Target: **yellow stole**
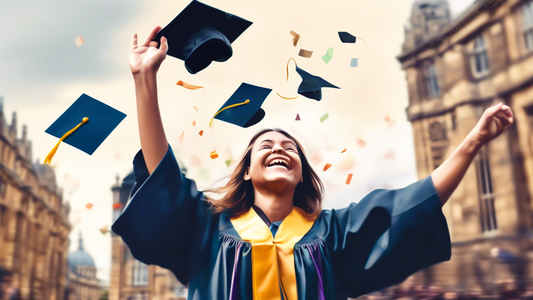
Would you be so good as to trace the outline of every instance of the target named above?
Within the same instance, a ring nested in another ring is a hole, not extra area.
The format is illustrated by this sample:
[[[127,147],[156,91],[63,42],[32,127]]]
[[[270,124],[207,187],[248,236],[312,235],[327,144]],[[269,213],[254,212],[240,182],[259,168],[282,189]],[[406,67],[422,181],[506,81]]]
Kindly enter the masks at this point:
[[[253,208],[239,217],[231,219],[232,224],[242,239],[252,244],[252,271],[253,293],[254,299],[264,300],[273,299],[280,299],[280,281],[281,281],[285,300],[297,300],[297,292],[293,249],[295,244],[309,231],[314,222],[303,218],[307,214],[301,209],[294,206],[292,211],[282,222],[274,239],[269,228],[259,216]]]

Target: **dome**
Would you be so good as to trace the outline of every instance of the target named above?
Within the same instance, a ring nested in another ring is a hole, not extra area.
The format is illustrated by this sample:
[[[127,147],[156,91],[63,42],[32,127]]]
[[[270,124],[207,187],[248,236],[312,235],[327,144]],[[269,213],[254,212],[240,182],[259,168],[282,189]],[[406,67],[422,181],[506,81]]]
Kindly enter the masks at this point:
[[[40,164],[38,163],[33,165],[34,168],[38,176],[39,180],[42,184],[46,186],[52,191],[56,191],[57,187],[56,178],[54,169],[50,166],[46,164]]]
[[[79,266],[84,266],[95,267],[95,264],[93,259],[90,254],[89,254],[83,250],[83,241],[80,233],[79,243],[79,247],[77,251],[69,253],[68,258],[68,263],[69,267],[74,268],[74,269]]]

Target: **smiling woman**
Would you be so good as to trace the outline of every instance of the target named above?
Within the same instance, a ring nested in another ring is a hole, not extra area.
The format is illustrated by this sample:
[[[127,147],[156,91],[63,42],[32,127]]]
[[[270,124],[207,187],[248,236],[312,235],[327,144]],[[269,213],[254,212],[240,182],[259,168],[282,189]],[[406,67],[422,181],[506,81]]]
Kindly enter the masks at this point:
[[[183,175],[164,133],[157,101],[156,74],[168,48],[165,37],[161,37],[161,48],[152,39],[161,28],[156,26],[142,46],[137,46],[137,35],[133,38],[130,65],[135,80],[141,149],[134,158],[135,183],[130,201],[111,229],[125,241],[135,258],[147,264],[155,264],[171,270],[182,283],[188,285],[189,292],[188,299],[342,299],[359,296],[401,282],[414,273],[433,264],[450,259],[451,247],[447,224],[441,209],[441,201],[430,176],[401,189],[379,189],[371,192],[359,201],[343,209],[321,210],[323,185],[309,164],[302,147],[296,139],[282,129],[266,129],[258,132],[252,139],[225,187],[205,191],[222,194],[222,200],[213,200],[197,189],[195,183]]]

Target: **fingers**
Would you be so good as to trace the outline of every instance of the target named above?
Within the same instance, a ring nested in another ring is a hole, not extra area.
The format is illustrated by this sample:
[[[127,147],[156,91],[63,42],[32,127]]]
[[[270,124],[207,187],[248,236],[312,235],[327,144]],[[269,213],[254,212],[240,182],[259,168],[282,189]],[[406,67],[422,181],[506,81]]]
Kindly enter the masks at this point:
[[[136,49],[138,47],[137,42],[137,34],[135,34],[137,33],[133,34],[132,39],[132,50]]]
[[[143,44],[142,46],[149,47],[150,43],[152,40],[157,34],[161,29],[161,27],[160,26],[156,26],[151,32],[148,36],[146,40]]]
[[[167,40],[163,35],[161,38],[161,45],[160,50],[161,50],[166,53],[167,53],[168,49],[168,45]]]

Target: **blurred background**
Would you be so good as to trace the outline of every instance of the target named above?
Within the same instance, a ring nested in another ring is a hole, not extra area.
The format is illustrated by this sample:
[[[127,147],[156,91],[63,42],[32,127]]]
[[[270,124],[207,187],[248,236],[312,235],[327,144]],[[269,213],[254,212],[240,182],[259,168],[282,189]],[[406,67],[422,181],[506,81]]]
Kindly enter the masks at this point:
[[[450,155],[472,129],[486,108],[501,101],[513,109],[515,124],[479,152],[456,191],[443,208],[452,238],[452,259],[416,273],[401,284],[357,299],[533,299],[533,42],[533,2],[524,0],[383,0],[281,1],[207,0],[202,2],[254,22],[233,44],[233,56],[225,63],[214,63],[194,76],[185,71],[183,61],[167,56],[158,74],[159,101],[166,134],[185,174],[196,181],[200,189],[220,184],[219,180],[230,174],[252,135],[263,128],[281,127],[298,138],[327,189],[323,208],[343,208],[377,188],[396,189],[426,177]],[[138,33],[141,43],[155,25],[166,26],[190,1],[0,1],[0,299],[186,299],[187,289],[167,270],[137,262],[121,239],[109,229],[126,204],[133,184],[132,161],[139,148],[134,89],[128,62],[132,33]],[[58,140],[44,132],[83,92],[129,115],[91,156],[62,142],[50,166],[41,163]],[[208,125],[210,119],[242,82],[274,89],[262,106],[267,116],[258,124],[246,129],[216,120],[213,130]],[[290,68],[287,81],[286,62],[293,56],[299,67],[334,84],[341,89],[323,89],[321,102],[303,97],[288,101],[277,96],[294,97],[301,78]],[[358,37],[355,44],[342,44],[336,32],[345,30]],[[190,91],[175,84],[179,80],[205,88]],[[300,49],[314,51],[310,58],[298,56]],[[322,58],[331,46],[334,50],[330,62]],[[291,30],[301,35],[295,47]],[[216,150],[219,157],[213,160],[208,154]]]

